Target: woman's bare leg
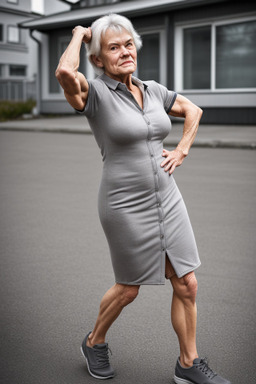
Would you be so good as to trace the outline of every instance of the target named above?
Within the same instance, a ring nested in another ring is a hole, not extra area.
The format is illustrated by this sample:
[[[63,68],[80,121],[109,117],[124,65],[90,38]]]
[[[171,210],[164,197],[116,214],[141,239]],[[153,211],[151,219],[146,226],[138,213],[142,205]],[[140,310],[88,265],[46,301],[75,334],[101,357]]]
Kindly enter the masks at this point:
[[[181,278],[178,278],[173,269],[170,263],[168,264],[169,259],[166,264],[167,265],[166,272],[166,277],[170,279],[173,287],[173,295],[171,311],[171,318],[173,327],[178,337],[180,348],[180,361],[182,366],[189,367],[193,365],[193,360],[198,357],[196,345],[196,334],[197,312],[196,300],[197,286],[197,281],[194,272],[191,272]]]
[[[135,285],[130,285],[116,284],[106,292],[101,301],[100,306],[99,314],[96,323],[92,332],[88,338],[87,345],[91,347],[96,344],[100,344],[105,342],[105,337],[108,330],[112,324],[117,318],[120,314],[125,306],[126,306],[130,303],[138,296],[139,286]]]

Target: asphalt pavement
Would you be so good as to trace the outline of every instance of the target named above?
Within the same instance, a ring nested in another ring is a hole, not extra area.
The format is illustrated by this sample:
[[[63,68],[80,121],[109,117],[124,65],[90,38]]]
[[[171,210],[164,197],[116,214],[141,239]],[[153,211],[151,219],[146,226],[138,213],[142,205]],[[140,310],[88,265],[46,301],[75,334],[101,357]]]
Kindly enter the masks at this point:
[[[97,192],[101,175],[102,163],[99,151],[92,135],[52,133],[22,131],[17,128],[11,128],[6,131],[0,131],[0,184],[1,318],[1,357],[0,382],[4,384],[89,384],[98,382],[88,375],[85,363],[79,349],[83,337],[92,327],[97,316],[100,299],[105,292],[114,282],[108,247],[98,218],[97,207]],[[255,327],[256,305],[255,301],[256,197],[256,151],[237,147],[207,148],[194,146],[182,166],[175,170],[175,178],[186,202],[196,237],[202,264],[196,274],[199,282],[198,301],[198,329],[197,342],[200,355],[208,357],[212,368],[236,384],[254,384],[256,380],[255,356],[256,352]],[[170,324],[170,311],[172,290],[170,285],[141,287],[139,297],[125,309],[108,333],[108,341],[112,351],[111,362],[116,371],[116,377],[110,381],[114,384],[173,384],[173,376],[176,359],[179,353],[177,340]],[[79,116],[63,120],[82,122],[83,117]]]

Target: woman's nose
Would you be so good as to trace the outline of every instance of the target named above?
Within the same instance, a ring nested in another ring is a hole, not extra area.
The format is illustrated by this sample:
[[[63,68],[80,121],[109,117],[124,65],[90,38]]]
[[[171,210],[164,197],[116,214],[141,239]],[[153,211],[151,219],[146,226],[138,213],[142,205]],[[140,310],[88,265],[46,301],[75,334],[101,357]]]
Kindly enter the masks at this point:
[[[123,48],[122,46],[122,51],[121,52],[122,56],[130,55],[130,54],[127,48],[124,46]]]

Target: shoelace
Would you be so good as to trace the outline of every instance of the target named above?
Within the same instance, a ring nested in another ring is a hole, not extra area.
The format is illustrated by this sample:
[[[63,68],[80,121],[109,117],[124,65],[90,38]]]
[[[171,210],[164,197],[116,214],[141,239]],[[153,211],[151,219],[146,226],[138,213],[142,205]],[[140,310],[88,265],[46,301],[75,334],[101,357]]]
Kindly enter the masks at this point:
[[[100,368],[104,368],[109,366],[109,359],[108,352],[109,350],[112,356],[112,353],[109,347],[107,346],[104,348],[100,349],[96,351],[97,366]]]
[[[218,375],[208,366],[208,362],[207,358],[203,358],[202,360],[201,358],[201,362],[197,365],[197,369],[198,368],[211,379],[215,377],[216,376]]]

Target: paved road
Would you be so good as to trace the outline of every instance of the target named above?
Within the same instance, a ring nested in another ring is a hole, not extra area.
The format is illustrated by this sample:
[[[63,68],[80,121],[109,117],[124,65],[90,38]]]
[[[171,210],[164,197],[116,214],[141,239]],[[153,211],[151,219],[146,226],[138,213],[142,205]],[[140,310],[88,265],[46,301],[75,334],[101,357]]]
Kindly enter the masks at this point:
[[[108,249],[97,215],[97,191],[101,170],[101,161],[98,149],[91,135],[67,135],[52,133],[18,132],[0,132],[0,170],[1,309],[1,359],[0,382],[4,384],[88,384],[97,382],[88,374],[79,350],[81,340],[86,332],[90,330],[97,315],[99,300],[107,288],[113,284],[113,275],[109,259]],[[181,168],[176,170],[176,179],[186,201],[195,232],[202,261],[202,265],[197,273],[199,282],[198,305],[198,348],[202,356],[207,355],[213,368],[231,379],[233,384],[252,384],[256,383],[255,350],[255,278],[256,220],[255,216],[256,198],[256,185],[255,150],[194,148]],[[142,287],[139,296],[133,304],[124,311],[109,333],[110,346],[113,352],[112,363],[118,375],[112,380],[112,384],[163,384],[171,383],[178,351],[176,337],[170,326],[169,314],[170,310],[171,287],[167,284],[159,287]]]

